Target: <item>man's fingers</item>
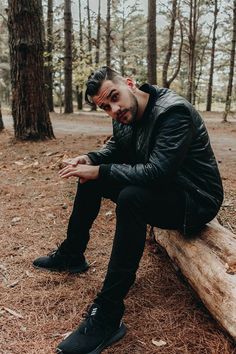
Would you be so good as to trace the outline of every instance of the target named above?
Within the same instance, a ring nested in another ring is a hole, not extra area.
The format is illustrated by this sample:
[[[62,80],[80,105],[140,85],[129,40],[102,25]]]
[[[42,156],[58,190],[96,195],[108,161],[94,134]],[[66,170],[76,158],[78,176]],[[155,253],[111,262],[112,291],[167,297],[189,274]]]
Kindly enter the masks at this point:
[[[65,167],[60,171],[59,172],[59,176],[65,178],[72,176],[76,176],[87,180],[94,179],[98,178],[99,172],[99,168],[98,166],[94,166],[82,165],[82,164],[75,167],[74,167],[71,165],[69,165]]]
[[[67,160],[63,160],[63,163],[67,165],[70,165],[75,166],[79,163],[79,159],[65,159]]]
[[[76,171],[72,165],[69,165],[63,168],[63,169],[59,171],[59,175],[60,177],[64,177],[65,174],[70,173],[75,173]]]
[[[65,159],[67,160],[63,160],[63,163],[68,165],[71,164],[72,164],[73,159]]]
[[[75,170],[68,170],[66,171],[62,174],[60,174],[60,177],[65,178],[67,178],[73,176],[77,176],[78,178],[78,175]]]
[[[67,166],[65,167],[59,171],[59,175],[61,175],[66,171],[67,171],[70,166]]]

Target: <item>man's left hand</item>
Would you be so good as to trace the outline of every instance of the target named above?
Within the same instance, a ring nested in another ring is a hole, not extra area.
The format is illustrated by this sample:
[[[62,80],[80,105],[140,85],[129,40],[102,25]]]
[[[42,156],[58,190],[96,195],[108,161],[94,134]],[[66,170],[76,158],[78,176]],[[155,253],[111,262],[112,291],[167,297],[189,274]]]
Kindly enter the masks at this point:
[[[84,183],[89,180],[94,180],[98,178],[99,176],[99,166],[93,166],[82,164],[78,164],[77,166],[69,165],[65,167],[59,172],[59,176],[63,178],[73,177],[71,176],[79,177],[80,181],[80,183]]]

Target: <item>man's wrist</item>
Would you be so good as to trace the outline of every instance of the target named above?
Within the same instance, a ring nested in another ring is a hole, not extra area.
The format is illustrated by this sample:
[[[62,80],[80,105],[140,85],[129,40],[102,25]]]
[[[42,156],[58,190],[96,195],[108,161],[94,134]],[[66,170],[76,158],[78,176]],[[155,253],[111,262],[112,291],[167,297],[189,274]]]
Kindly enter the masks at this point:
[[[93,164],[91,159],[90,159],[88,155],[84,155],[84,156],[86,163],[86,164],[91,165]]]

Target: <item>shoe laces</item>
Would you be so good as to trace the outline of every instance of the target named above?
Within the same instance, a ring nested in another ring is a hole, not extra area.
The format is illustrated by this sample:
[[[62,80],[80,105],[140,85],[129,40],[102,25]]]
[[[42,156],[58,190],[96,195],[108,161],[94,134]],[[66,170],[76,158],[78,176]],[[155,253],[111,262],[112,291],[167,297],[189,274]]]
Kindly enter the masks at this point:
[[[92,330],[98,327],[102,328],[102,322],[97,319],[96,316],[97,312],[99,309],[99,307],[95,305],[93,305],[87,307],[86,312],[83,313],[82,316],[84,319],[84,326],[83,330],[84,334],[87,334],[87,332]]]
[[[98,309],[99,308],[94,305],[91,306],[88,306],[86,309],[86,313],[85,311],[82,315],[83,318],[87,319],[91,317],[94,317],[96,314]]]
[[[53,257],[54,257],[59,254],[61,253],[61,244],[57,244],[57,248],[53,250],[48,253],[48,256]]]

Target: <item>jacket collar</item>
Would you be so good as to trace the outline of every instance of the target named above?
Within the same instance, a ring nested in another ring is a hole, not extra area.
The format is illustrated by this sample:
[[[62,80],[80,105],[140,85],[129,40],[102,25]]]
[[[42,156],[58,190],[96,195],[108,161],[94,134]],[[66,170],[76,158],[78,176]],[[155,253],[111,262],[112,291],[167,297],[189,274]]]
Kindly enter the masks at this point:
[[[139,87],[140,90],[149,94],[149,99],[145,109],[142,117],[140,120],[140,122],[144,120],[148,117],[152,110],[155,104],[158,97],[158,93],[157,89],[153,86],[147,83],[146,83]]]

